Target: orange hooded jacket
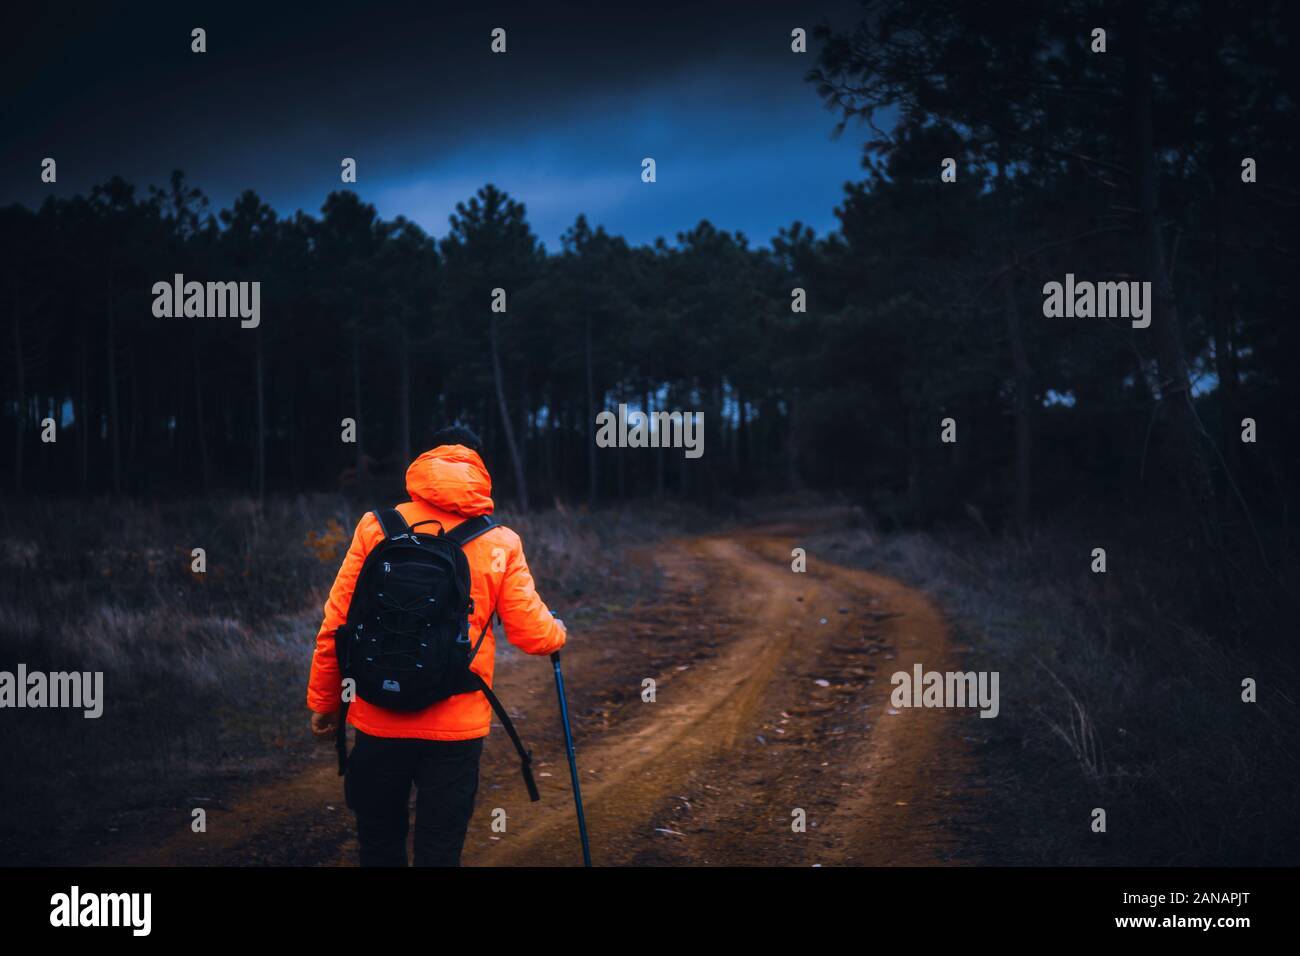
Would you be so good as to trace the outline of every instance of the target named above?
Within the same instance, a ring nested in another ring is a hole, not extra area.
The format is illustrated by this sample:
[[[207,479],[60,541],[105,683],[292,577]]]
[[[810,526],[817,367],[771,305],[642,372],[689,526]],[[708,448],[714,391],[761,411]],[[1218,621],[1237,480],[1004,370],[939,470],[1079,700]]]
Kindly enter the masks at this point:
[[[469,621],[474,634],[481,632],[495,610],[510,642],[529,654],[546,655],[562,647],[567,636],[563,625],[553,617],[537,592],[517,533],[499,525],[468,543],[464,549],[471,569],[474,612]],[[434,519],[449,530],[466,519],[493,512],[490,477],[479,455],[465,446],[448,444],[424,453],[408,467],[405,484],[412,500],[396,506],[408,524]],[[367,734],[383,737],[460,740],[484,737],[490,732],[491,708],[482,692],[456,695],[416,712],[400,712],[384,709],[357,698],[348,707],[348,723]],[[324,608],[325,617],[317,636],[307,695],[309,709],[328,714],[340,710],[342,690],[333,634],[345,621],[361,568],[369,551],[384,537],[376,515],[368,512],[360,521]],[[495,656],[495,634],[490,627],[471,668],[492,686]]]

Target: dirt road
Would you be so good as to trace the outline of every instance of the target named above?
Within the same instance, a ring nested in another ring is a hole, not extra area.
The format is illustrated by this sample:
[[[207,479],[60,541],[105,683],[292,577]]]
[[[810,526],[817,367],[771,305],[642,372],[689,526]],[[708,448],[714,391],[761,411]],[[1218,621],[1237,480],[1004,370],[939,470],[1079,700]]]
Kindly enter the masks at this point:
[[[929,671],[958,668],[946,624],[928,598],[887,578],[830,564],[814,551],[803,574],[790,568],[799,527],[773,527],[672,542],[640,557],[646,575],[657,577],[656,597],[594,633],[577,632],[564,657],[594,860],[597,865],[755,865],[938,864],[968,859],[972,763],[965,736],[977,732],[971,711],[891,709],[889,675],[919,662]],[[496,684],[534,755],[543,801],[529,803],[508,741],[498,728],[486,748],[477,809],[464,850],[466,865],[578,865],[580,861],[571,794],[549,663],[510,650],[500,650]],[[224,810],[211,811],[207,834],[179,833],[174,839],[116,854],[113,863],[349,865],[356,860],[356,847],[332,759],[323,755],[319,768],[247,794]],[[654,681],[654,700],[647,700],[645,680]]]

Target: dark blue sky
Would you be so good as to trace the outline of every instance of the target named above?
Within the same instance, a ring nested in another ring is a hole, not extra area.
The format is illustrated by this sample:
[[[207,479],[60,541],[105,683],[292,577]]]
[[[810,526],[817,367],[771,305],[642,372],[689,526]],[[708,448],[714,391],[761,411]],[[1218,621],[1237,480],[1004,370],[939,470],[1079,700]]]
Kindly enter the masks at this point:
[[[858,9],[853,2],[696,5],[665,3],[610,9],[610,4],[424,4],[414,7],[312,5],[296,12],[226,3],[182,11],[134,3],[127,14],[64,11],[7,28],[3,78],[6,143],[0,162],[0,202],[38,203],[49,191],[68,196],[118,173],[141,188],[179,167],[221,207],[241,190],[251,187],[283,215],[300,208],[316,214],[327,192],[340,188],[339,161],[346,155],[359,160],[358,193],[389,219],[402,213],[440,236],[456,203],[491,181],[527,205],[531,224],[550,249],[579,213],[636,243],[672,237],[704,218],[761,244],[796,219],[828,232],[844,181],[861,178],[861,129],[832,138],[835,120],[803,77],[815,62],[815,51],[799,57],[789,50],[791,28],[851,24]],[[38,162],[48,154],[59,161],[59,184],[41,185]],[[189,32],[194,25],[208,29],[208,54],[189,53]],[[496,25],[509,31],[505,56],[489,53],[489,33]],[[646,155],[657,159],[658,183],[642,184],[639,164]]]

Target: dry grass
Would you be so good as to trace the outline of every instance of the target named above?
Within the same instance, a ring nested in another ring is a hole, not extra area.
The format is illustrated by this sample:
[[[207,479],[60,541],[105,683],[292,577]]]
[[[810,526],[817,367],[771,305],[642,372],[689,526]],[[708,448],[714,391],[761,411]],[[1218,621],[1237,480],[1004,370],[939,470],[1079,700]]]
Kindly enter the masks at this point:
[[[1189,623],[1190,605],[1179,590],[1179,569],[1145,555],[1137,543],[1115,541],[1108,574],[1090,573],[1091,547],[1060,531],[1022,540],[912,534],[880,535],[862,527],[825,536],[813,542],[837,559],[898,577],[933,594],[953,621],[967,668],[1001,672],[1002,710],[981,750],[993,794],[988,861],[1008,864],[1217,865],[1295,864],[1300,853],[1300,765],[1296,751],[1295,658],[1249,645],[1226,645]],[[1093,807],[1106,808],[1108,833],[1096,835],[1088,828]],[[1259,682],[1259,702],[1243,704],[1241,682],[1247,676]]]
[[[55,831],[93,833],[111,828],[116,815],[135,806],[182,805],[188,794],[261,773],[281,772],[305,760],[314,748],[306,727],[305,691],[313,644],[325,598],[362,508],[336,495],[271,500],[261,509],[246,499],[158,504],[42,501],[0,502],[0,669],[11,670],[21,661],[32,671],[104,671],[104,716],[94,721],[60,710],[6,710],[0,752],[0,864],[42,859],[39,835]],[[547,600],[568,616],[601,613],[589,604],[636,585],[619,556],[622,548],[651,540],[664,522],[653,515],[555,512],[503,519],[522,535],[531,567]],[[207,573],[192,573],[192,550],[206,549]]]
[[[1242,646],[1228,647],[1193,626],[1178,595],[1176,571],[1118,543],[1110,552],[1128,556],[1106,576],[1088,572],[1088,547],[1058,532],[1027,541],[906,534],[882,536],[862,525],[815,536],[809,550],[903,579],[935,596],[954,622],[967,668],[1001,671],[1001,714],[977,746],[988,776],[988,862],[1066,864],[1295,864],[1298,836],[1295,663]],[[193,795],[293,768],[315,749],[305,730],[305,682],[321,606],[361,508],[336,495],[278,499],[260,509],[245,500],[144,505],[115,502],[0,502],[0,669],[103,670],[106,713],[97,721],[64,711],[6,711],[0,749],[0,864],[51,859],[50,833],[85,842],[135,807],[190,806]],[[520,533],[543,595],[571,622],[620,613],[647,585],[623,557],[626,550],[682,528],[702,529],[699,513],[556,511],[502,519]],[[1259,704],[1242,704],[1239,683],[1248,675],[1259,681]],[[1106,807],[1109,833],[1092,834],[1089,813]],[[207,574],[190,573],[193,547],[207,549]]]

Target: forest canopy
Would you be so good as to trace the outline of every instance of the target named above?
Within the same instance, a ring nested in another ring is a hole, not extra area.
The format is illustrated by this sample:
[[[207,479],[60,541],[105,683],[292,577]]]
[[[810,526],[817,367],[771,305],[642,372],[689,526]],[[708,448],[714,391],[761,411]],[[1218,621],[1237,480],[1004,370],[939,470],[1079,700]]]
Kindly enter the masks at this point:
[[[1262,4],[1246,19],[1209,0],[1196,4],[1014,4],[874,3],[852,31],[823,30],[808,93],[848,135],[865,135],[862,179],[845,184],[835,231],[821,236],[796,221],[762,243],[703,220],[651,245],[633,245],[576,214],[558,249],[545,249],[531,230],[524,201],[488,184],[459,204],[442,236],[400,216],[390,221],[349,189],[328,194],[317,215],[277,213],[250,190],[219,212],[181,172],[143,192],[117,176],[81,195],[0,210],[5,314],[3,440],[12,453],[3,479],[9,491],[157,495],[218,491],[256,495],[344,486],[373,474],[399,475],[437,425],[460,420],[481,430],[501,499],[517,507],[669,495],[705,503],[801,487],[847,493],[895,525],[974,516],[993,529],[1101,514],[1170,514],[1205,549],[1270,551],[1291,535],[1300,333],[1288,314],[1295,298],[1297,193],[1286,175],[1296,127],[1297,74],[1282,3]],[[597,448],[597,415],[616,408],[704,414],[706,455],[694,461],[662,448]],[[155,316],[153,288],[179,275],[198,282],[259,283],[260,321]],[[1048,316],[1043,294],[1069,277],[1096,284],[1151,283],[1150,322]],[[342,441],[345,419],[355,423],[355,443]],[[1109,24],[1099,49],[1092,21]]]

